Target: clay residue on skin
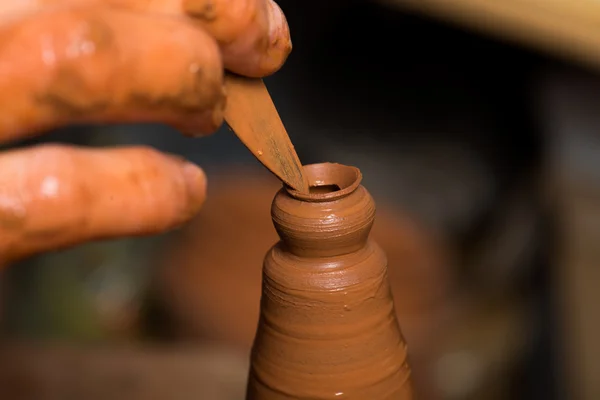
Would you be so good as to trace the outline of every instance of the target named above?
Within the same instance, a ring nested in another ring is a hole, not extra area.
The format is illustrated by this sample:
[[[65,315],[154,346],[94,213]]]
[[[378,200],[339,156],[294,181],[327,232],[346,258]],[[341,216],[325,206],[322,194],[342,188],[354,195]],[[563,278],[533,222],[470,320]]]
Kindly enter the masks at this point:
[[[311,186],[324,188],[306,194],[287,189],[280,190],[273,201],[272,210],[273,221],[282,241],[271,249],[264,262],[260,321],[252,352],[252,362],[247,396],[247,400],[274,400],[295,399],[412,400],[412,387],[407,359],[407,348],[396,319],[387,273],[386,258],[379,246],[368,238],[374,219],[375,205],[369,193],[360,185],[361,175],[358,169],[337,164],[316,164],[304,168]]]
[[[26,224],[26,213],[23,205],[8,196],[0,194],[0,229],[10,230],[11,231],[20,229]]]
[[[226,69],[241,74],[256,77],[262,77],[272,74],[284,64],[292,48],[288,24],[279,7],[270,0],[32,0],[28,1],[16,0],[0,1],[0,23],[18,19],[29,13],[42,12],[53,8],[75,6],[117,8],[147,14],[160,14],[172,17],[191,17],[197,25],[208,32],[221,45]]]
[[[183,7],[186,12],[192,17],[201,19],[205,21],[211,22],[216,20],[217,16],[215,0],[183,0]]]
[[[170,17],[147,15],[99,6],[50,10],[29,15],[13,25],[0,28],[0,61],[0,86],[10,94],[2,104],[4,112],[0,119],[0,140],[32,134],[69,123],[96,123],[159,122],[173,125],[196,135],[214,132],[222,122],[225,99],[223,88],[223,67],[219,48],[212,38],[190,21],[186,23]]]
[[[212,133],[222,124],[224,112],[223,68],[246,76],[263,77],[271,74],[280,68],[291,50],[288,26],[278,7],[268,0],[84,0],[38,0],[23,2],[9,0],[0,6],[0,85],[7,94],[0,120],[0,140],[9,140],[38,133],[71,123],[108,123],[157,122],[171,125],[193,136]]]
[[[58,113],[66,117],[75,118],[83,115],[102,111],[110,105],[109,93],[95,93],[95,88],[89,85],[90,80],[78,65],[82,58],[96,58],[104,56],[116,57],[114,32],[108,24],[100,18],[91,18],[80,10],[74,10],[71,16],[66,15],[68,21],[74,23],[71,38],[64,49],[54,49],[51,33],[47,38],[42,38],[42,60],[54,73],[48,86],[36,97],[40,103],[49,105]]]
[[[90,96],[90,90],[86,88],[85,80],[79,75],[77,70],[74,70],[67,67],[57,68],[53,79],[49,86],[40,94],[35,97],[39,104],[53,109],[58,114],[66,118],[75,118],[79,119],[82,115],[101,112],[108,108],[110,103],[108,99],[102,98],[95,98]]]
[[[194,114],[206,109],[212,104],[221,102],[224,106],[225,100],[224,88],[204,94],[206,86],[206,80],[211,78],[204,75],[203,68],[197,63],[191,62],[187,70],[180,75],[181,80],[177,87],[177,91],[166,93],[159,93],[155,94],[142,91],[132,92],[126,102],[134,104],[139,107],[152,110],[170,109],[176,112],[184,114]]]

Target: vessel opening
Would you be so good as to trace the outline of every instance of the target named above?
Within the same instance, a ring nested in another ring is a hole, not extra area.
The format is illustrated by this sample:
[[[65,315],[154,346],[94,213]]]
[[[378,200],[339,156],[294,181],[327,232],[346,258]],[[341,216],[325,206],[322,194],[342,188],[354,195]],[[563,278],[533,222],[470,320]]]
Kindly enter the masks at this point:
[[[348,195],[353,192],[359,187],[362,177],[361,173],[357,168],[334,163],[322,163],[318,164],[304,165],[304,177],[308,183],[309,189],[308,193],[302,193],[291,188],[286,188],[288,194],[295,198],[303,201],[316,202],[334,201]]]
[[[335,184],[331,184],[327,185],[320,185],[310,186],[309,189],[310,194],[323,194],[335,192],[340,190],[339,186]]]

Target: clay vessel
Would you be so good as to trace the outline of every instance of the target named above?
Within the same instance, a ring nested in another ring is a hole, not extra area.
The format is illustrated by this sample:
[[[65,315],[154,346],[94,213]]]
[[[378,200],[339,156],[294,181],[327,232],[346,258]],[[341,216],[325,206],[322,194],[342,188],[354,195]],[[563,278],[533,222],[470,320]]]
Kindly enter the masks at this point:
[[[397,321],[387,273],[386,257],[378,245],[368,238],[375,216],[375,205],[371,196],[360,183],[362,176],[357,168],[337,164],[325,163],[304,166],[311,188],[311,192],[305,195],[287,187],[280,190],[273,201],[271,213],[276,230],[281,239],[267,254],[264,261],[259,323],[252,350],[247,400],[281,400],[285,399],[322,400],[334,399],[379,400],[412,400],[412,388],[407,360],[407,347]]]

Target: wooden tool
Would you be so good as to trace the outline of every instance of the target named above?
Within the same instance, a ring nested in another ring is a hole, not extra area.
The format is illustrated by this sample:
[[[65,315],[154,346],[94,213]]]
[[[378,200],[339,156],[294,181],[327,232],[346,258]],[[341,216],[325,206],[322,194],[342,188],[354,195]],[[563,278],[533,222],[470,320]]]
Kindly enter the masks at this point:
[[[265,85],[262,79],[247,78],[228,73],[225,78],[225,85],[227,93],[227,106],[225,112],[225,120],[236,135],[260,162],[270,171],[287,185],[300,192],[308,192],[308,183],[303,174],[303,168]]]

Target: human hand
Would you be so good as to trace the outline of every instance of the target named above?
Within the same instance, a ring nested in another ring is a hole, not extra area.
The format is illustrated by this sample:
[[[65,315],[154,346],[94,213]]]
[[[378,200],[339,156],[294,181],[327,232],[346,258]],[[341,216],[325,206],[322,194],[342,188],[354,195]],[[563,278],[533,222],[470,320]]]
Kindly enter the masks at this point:
[[[251,77],[262,77],[275,72],[285,61],[291,49],[288,26],[281,11],[271,0],[41,0],[34,1],[8,0],[0,3],[0,110],[0,142],[22,138],[70,123],[154,122],[167,123],[188,134],[199,135],[214,132],[222,123],[225,98],[223,87],[224,69]],[[206,197],[206,177],[198,167],[183,160],[148,148],[88,149],[69,146],[45,145],[0,153],[0,262],[4,263],[38,252],[60,248],[95,239],[156,233],[175,227],[195,215]]]

